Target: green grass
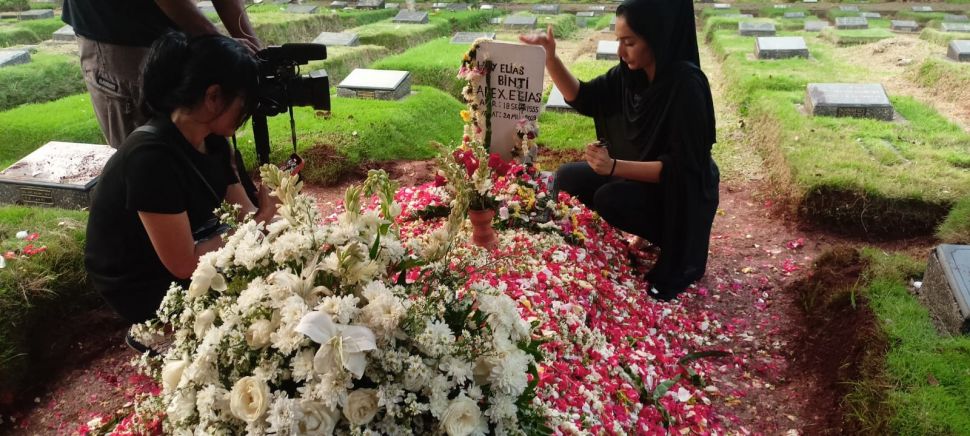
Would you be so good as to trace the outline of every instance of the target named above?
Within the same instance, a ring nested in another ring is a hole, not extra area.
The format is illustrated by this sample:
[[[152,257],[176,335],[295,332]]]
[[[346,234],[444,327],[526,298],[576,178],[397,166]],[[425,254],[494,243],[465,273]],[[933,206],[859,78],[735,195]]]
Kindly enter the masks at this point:
[[[879,40],[892,38],[896,36],[889,28],[891,23],[890,20],[884,19],[868,19],[869,29],[837,29],[833,26],[823,29],[820,33],[820,37],[837,45],[842,46],[864,44],[880,41]]]
[[[60,19],[55,17],[47,19],[20,21],[14,21],[0,27],[0,47],[6,47],[25,44],[35,44],[45,40],[52,39],[52,33],[65,25]]]
[[[920,38],[946,48],[952,40],[961,40],[970,39],[970,33],[954,32],[944,32],[938,29],[926,27],[920,33]]]
[[[804,12],[807,18],[814,18],[811,11],[805,8],[788,6],[788,8],[776,8],[772,5],[759,9],[757,15],[758,17],[775,18],[782,19],[786,13],[793,12]]]
[[[70,95],[81,93],[86,90],[77,56],[72,56],[39,52],[31,55],[31,63],[13,66],[0,69],[0,82],[7,85],[0,88],[0,112],[23,104],[46,102]]]
[[[934,56],[929,56],[922,63],[907,71],[907,76],[915,83],[930,90],[935,94],[945,99],[962,105],[966,108],[970,108],[970,64],[954,62],[952,60]],[[970,168],[970,157],[954,156],[951,160],[956,164],[963,163],[964,168]]]
[[[437,37],[449,36],[459,29],[463,31],[474,31],[488,25],[489,17],[495,14],[491,11],[470,11],[452,12],[440,11],[442,12],[430,13],[428,24],[410,24],[394,23],[390,20],[382,21],[349,30],[347,31],[358,33],[361,43],[386,47],[395,53],[418,45]]]
[[[328,73],[330,80],[331,86],[335,86],[352,71],[357,68],[367,68],[374,62],[387,56],[390,52],[387,48],[373,45],[359,45],[361,46],[347,47],[336,46],[334,47],[328,47],[328,55],[326,60],[322,61],[315,61],[302,68],[303,71],[310,71],[318,69],[325,69]]]
[[[0,149],[0,168],[5,168],[51,140],[88,143],[103,143],[104,140],[94,114],[88,94],[80,94],[41,104],[27,105],[0,113],[0,141],[3,145]]]
[[[914,20],[921,24],[925,24],[933,20],[942,21],[946,12],[915,12],[911,10],[902,10],[896,13],[896,19],[903,20]]]
[[[39,233],[40,238],[32,243],[36,246],[46,246],[46,251],[31,257],[19,257],[7,261],[6,267],[0,270],[0,391],[7,393],[15,392],[31,381],[29,369],[36,357],[33,353],[46,349],[31,341],[68,315],[96,305],[101,300],[86,284],[86,275],[83,264],[86,213],[54,209],[7,206],[0,208],[0,252],[19,250],[30,242],[16,239],[15,234],[22,230]]]
[[[310,42],[321,32],[339,32],[351,27],[362,26],[395,16],[396,11],[390,10],[337,11],[328,10],[315,14],[291,14],[279,11],[277,5],[255,5],[261,8],[249,15],[256,33],[265,44],[276,45],[291,42]]]
[[[946,243],[955,244],[970,245],[970,197],[966,197],[957,202],[943,223],[938,227],[936,235],[942,242]]]
[[[582,148],[587,143],[596,139],[595,128],[592,118],[580,115],[573,112],[561,112],[546,110],[539,117],[540,133],[537,142],[546,147],[557,150]],[[586,60],[574,63],[568,66],[571,73],[580,80],[589,80],[604,73],[617,63],[615,61],[593,60]],[[550,83],[543,98],[547,98],[552,87]]]
[[[410,71],[413,84],[432,86],[446,92],[460,100],[461,90],[465,83],[456,76],[463,56],[469,48],[467,44],[451,44],[449,37],[440,37],[396,55],[379,60],[372,65],[374,69]]]
[[[712,7],[708,7],[703,9],[700,15],[702,19],[706,20],[715,17],[722,15],[730,15],[741,14],[741,10],[736,8],[722,9],[716,9]]]

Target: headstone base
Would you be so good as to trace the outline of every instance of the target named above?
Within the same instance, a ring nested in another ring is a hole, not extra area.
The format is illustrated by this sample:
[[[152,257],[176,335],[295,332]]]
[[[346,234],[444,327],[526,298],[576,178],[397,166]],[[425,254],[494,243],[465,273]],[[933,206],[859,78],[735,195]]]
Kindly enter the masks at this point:
[[[35,206],[55,207],[69,209],[80,209],[89,207],[95,185],[103,167],[115,150],[105,145],[80,144],[59,142],[50,142],[1,172],[0,173],[0,203]]]

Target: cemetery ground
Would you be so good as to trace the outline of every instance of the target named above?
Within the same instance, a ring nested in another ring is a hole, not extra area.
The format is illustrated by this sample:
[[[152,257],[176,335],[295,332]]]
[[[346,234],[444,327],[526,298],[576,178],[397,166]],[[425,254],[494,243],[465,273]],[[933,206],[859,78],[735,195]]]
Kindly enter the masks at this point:
[[[737,37],[736,21],[712,18],[700,34],[703,66],[714,88],[719,140],[714,153],[722,172],[720,209],[715,220],[707,274],[680,304],[690,313],[704,313],[723,336],[718,347],[734,354],[718,361],[711,396],[731,432],[822,434],[858,433],[961,434],[969,430],[970,340],[939,336],[915,295],[929,249],[939,242],[970,243],[970,197],[966,161],[970,120],[967,71],[938,59],[939,44],[916,35],[879,34],[880,42],[840,48],[836,37],[806,38],[812,59],[759,63],[751,59],[753,38]],[[6,206],[0,210],[0,251],[44,247],[31,261],[0,269],[0,286],[9,291],[0,296],[4,325],[33,325],[29,342],[45,346],[29,352],[43,357],[24,374],[36,381],[27,395],[0,397],[1,428],[19,434],[71,433],[93,416],[129,407],[135,394],[156,388],[128,364],[136,355],[122,344],[124,328],[85,286],[80,261],[85,213]],[[399,103],[335,98],[331,114],[297,110],[298,145],[309,162],[305,175],[322,211],[333,211],[345,188],[372,168],[384,168],[404,186],[415,186],[433,179],[431,140],[452,144],[462,125],[457,116],[444,120],[433,118],[460,111],[453,75],[462,47],[447,45],[447,35],[425,30],[404,44],[387,39],[395,27],[377,20],[363,24],[361,46],[331,51],[331,64],[411,70],[415,81],[414,94]],[[5,167],[52,137],[97,143],[98,135],[88,100],[82,94],[0,112],[6,145],[0,153],[0,167]],[[886,124],[867,120],[823,119],[809,124],[797,109],[807,82],[828,77],[885,84],[903,121]],[[540,166],[545,169],[582,157],[577,150],[589,137],[593,123],[575,114],[546,112],[541,119]],[[613,64],[593,59],[597,40],[607,38],[600,32],[575,29],[572,38],[562,42],[561,55],[581,78],[592,78]],[[858,202],[874,199],[872,208],[834,213],[821,203],[839,197],[819,187],[853,195],[860,181],[868,189]],[[289,144],[288,121],[278,116],[270,124],[274,144]],[[648,268],[653,252],[636,252],[617,260]],[[13,237],[17,231],[29,228],[38,232],[32,241]],[[801,26],[779,23],[779,33],[798,32]],[[284,145],[274,150],[274,162],[289,152]],[[242,133],[241,148],[251,150],[251,137]],[[499,31],[498,40],[513,40],[516,33]],[[847,153],[830,147],[855,143]],[[37,277],[35,282],[10,282],[24,276]],[[0,362],[15,361],[16,356],[2,355]],[[942,221],[939,231],[925,226]],[[1,341],[23,341],[7,335]]]

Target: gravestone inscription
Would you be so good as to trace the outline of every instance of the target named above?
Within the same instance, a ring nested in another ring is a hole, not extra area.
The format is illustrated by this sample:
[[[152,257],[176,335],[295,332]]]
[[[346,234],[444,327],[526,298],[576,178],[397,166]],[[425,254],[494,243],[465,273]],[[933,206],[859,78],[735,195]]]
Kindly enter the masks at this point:
[[[89,208],[92,191],[107,160],[114,154],[115,150],[107,145],[49,142],[12,165],[0,173],[0,203],[56,207],[71,209]]]

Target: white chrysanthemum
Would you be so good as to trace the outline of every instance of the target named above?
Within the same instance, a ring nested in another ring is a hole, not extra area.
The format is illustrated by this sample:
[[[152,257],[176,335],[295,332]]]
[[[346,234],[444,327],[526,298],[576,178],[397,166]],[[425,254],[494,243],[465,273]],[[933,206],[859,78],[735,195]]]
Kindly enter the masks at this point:
[[[359,310],[358,306],[359,300],[355,295],[346,295],[344,296],[333,296],[325,297],[315,309],[330,314],[338,323],[347,324],[357,317]]]
[[[195,416],[196,408],[196,391],[192,389],[180,389],[170,396],[165,397],[170,400],[166,408],[166,412],[170,420],[175,423],[184,423],[190,420]]]
[[[252,225],[246,229],[236,248],[233,264],[247,269],[252,270],[265,261],[269,253],[270,246],[266,241],[259,226]],[[252,221],[243,225],[248,225],[256,222]]]
[[[485,414],[494,422],[516,418],[518,408],[515,403],[516,397],[505,395],[494,395],[490,400],[491,405]]]
[[[272,347],[285,354],[291,353],[298,348],[305,338],[303,334],[296,331],[295,329],[304,315],[309,312],[309,309],[301,297],[294,295],[287,299],[280,310],[280,326],[270,337],[272,343]]]
[[[406,310],[402,302],[396,297],[388,293],[377,296],[367,304],[360,312],[360,322],[369,327],[379,338],[386,337],[398,329],[399,324],[406,314]]]
[[[273,257],[273,261],[279,264],[300,259],[311,250],[312,239],[303,232],[292,231],[283,233],[276,238],[271,245],[271,250]]]
[[[509,395],[516,397],[520,395],[526,389],[528,382],[527,376],[528,368],[531,358],[527,353],[515,348],[500,351],[498,355],[489,358],[491,365],[490,373],[488,378],[492,385],[494,390]]]
[[[307,380],[311,378],[313,374],[313,362],[315,351],[311,349],[305,349],[298,352],[291,361],[291,373],[293,380],[298,382]]]
[[[269,408],[266,419],[269,425],[267,432],[271,434],[275,434],[280,436],[300,434],[297,424],[302,418],[302,409],[298,404],[298,400],[289,398],[285,392],[278,392],[274,394],[274,399]]]
[[[222,388],[214,384],[209,384],[200,389],[197,394],[196,405],[201,422],[218,422],[222,413],[228,408],[228,390]]]
[[[433,370],[424,363],[420,356],[411,355],[405,361],[407,369],[404,373],[403,385],[406,390],[413,392],[420,392],[427,387],[433,374]]]
[[[515,342],[529,338],[529,325],[521,316],[518,311],[517,303],[506,294],[501,293],[497,295],[480,294],[478,298],[480,310],[488,315],[488,322],[497,335],[503,334],[508,335]]]
[[[376,299],[381,296],[391,295],[390,291],[387,287],[384,282],[380,281],[372,281],[363,287],[362,294],[368,301],[372,301]]]
[[[472,379],[473,369],[472,362],[456,356],[446,356],[441,361],[439,365],[439,369],[449,375],[455,383],[460,384]]]
[[[423,352],[432,357],[437,358],[450,353],[451,348],[455,341],[455,337],[447,324],[439,320],[426,323],[425,330],[415,338],[416,346]]]

